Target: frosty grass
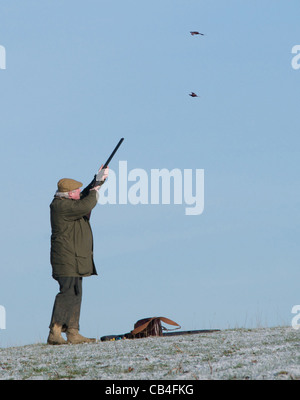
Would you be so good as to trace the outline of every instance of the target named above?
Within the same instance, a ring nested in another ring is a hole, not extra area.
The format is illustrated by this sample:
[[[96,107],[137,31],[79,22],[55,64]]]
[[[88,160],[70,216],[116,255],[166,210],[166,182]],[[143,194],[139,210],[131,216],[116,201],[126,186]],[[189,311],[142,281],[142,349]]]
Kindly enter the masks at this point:
[[[289,327],[277,327],[275,328],[245,329],[235,329],[203,334],[167,337],[152,337],[144,339],[114,341],[91,344],[52,346],[44,344],[36,344],[19,347],[0,348],[0,380],[54,380],[59,379],[84,380],[88,379],[105,380],[224,380],[236,379],[261,380],[300,379],[300,331]]]

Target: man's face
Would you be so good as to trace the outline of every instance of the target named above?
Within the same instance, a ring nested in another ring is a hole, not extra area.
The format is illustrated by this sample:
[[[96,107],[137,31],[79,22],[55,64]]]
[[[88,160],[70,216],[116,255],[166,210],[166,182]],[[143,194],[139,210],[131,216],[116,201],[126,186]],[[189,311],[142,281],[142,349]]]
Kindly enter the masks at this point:
[[[69,192],[69,198],[75,200],[79,200],[80,198],[81,189],[80,188]]]

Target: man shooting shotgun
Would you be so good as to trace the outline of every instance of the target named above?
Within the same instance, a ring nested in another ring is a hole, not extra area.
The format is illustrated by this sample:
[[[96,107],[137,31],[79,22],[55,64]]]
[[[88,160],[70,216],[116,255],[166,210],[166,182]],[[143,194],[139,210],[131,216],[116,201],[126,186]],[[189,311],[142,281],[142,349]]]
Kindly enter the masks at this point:
[[[124,139],[122,138],[119,142],[106,162],[101,167],[90,184],[81,192],[82,183],[72,179],[64,178],[59,180],[54,198],[50,205],[51,233],[51,253],[52,277],[59,282],[59,293],[56,295],[49,327],[50,330],[47,343],[54,345],[65,344],[69,343],[73,344],[95,342],[95,339],[89,339],[79,334],[79,323],[82,295],[82,278],[97,274],[93,258],[93,237],[89,220],[91,212],[97,203],[98,191],[108,176],[108,165]],[[62,332],[66,333],[67,341],[61,336]]]

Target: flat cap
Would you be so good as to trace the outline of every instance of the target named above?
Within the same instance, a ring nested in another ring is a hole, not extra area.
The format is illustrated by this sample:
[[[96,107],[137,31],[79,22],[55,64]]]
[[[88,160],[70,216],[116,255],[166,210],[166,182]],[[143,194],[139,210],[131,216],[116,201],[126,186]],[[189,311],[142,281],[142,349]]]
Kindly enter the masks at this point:
[[[63,178],[59,180],[57,184],[58,190],[60,192],[69,192],[73,190],[75,190],[81,187],[82,187],[83,184],[81,182],[71,179],[67,178]]]

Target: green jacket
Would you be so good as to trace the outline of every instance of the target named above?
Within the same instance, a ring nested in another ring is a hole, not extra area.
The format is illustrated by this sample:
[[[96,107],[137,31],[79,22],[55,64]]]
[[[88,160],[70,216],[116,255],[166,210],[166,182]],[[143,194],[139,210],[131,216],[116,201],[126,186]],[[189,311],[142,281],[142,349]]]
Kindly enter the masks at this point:
[[[79,200],[75,200],[55,197],[50,205],[52,234],[51,237],[51,256],[52,273],[53,277],[65,277],[69,276],[81,277],[93,275],[98,275],[94,264],[93,255],[93,239],[92,232],[89,221],[89,214],[97,203],[97,191],[91,190],[86,197]]]

